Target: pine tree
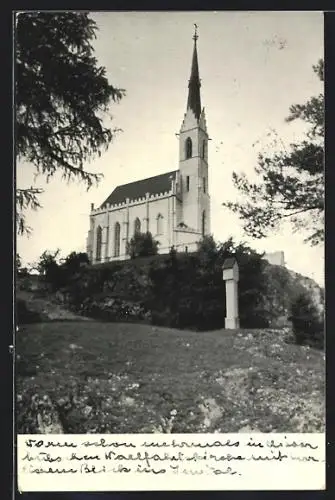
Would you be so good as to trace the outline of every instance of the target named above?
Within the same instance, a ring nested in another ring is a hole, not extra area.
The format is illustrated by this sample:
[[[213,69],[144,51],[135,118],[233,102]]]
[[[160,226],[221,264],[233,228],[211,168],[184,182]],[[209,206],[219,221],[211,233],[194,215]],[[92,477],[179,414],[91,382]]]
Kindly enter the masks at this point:
[[[24,160],[34,165],[38,173],[43,173],[48,180],[59,170],[64,180],[69,181],[75,179],[82,181],[88,188],[101,178],[100,174],[91,173],[86,170],[86,163],[108,147],[118,129],[105,126],[103,120],[108,112],[111,101],[117,102],[124,96],[124,91],[113,86],[108,81],[105,68],[98,65],[98,61],[95,57],[92,42],[96,36],[97,26],[87,13],[70,12],[27,12],[16,14],[16,44],[15,48],[16,64],[15,92],[16,98],[16,154],[18,160]],[[29,230],[25,222],[24,210],[28,207],[36,209],[40,206],[39,199],[40,189],[33,188],[17,189],[17,228],[19,233]]]
[[[222,204],[238,214],[243,223],[246,234],[255,238],[263,238],[271,231],[277,229],[282,221],[290,220],[294,230],[303,230],[306,234],[305,242],[316,245],[324,241],[324,149],[323,145],[324,135],[324,96],[322,92],[319,95],[310,99],[304,104],[296,104],[291,106],[289,115],[285,121],[302,120],[310,127],[305,140],[292,144],[287,152],[285,148],[273,153],[260,153],[255,171],[259,178],[259,183],[249,182],[245,174],[239,175],[234,171],[233,175],[234,185],[247,201],[240,203],[227,202]],[[322,59],[313,69],[322,83],[324,80],[324,65]]]

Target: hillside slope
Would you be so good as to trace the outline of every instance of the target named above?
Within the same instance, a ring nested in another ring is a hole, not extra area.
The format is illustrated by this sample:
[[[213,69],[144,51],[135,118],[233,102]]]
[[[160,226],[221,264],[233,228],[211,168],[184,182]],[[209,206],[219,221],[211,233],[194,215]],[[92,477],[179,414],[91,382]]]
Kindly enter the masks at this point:
[[[266,329],[254,330],[195,332],[145,325],[90,322],[55,322],[21,325],[16,337],[17,361],[17,433],[110,433],[167,432],[179,433],[194,432],[318,432],[324,430],[325,389],[325,362],[323,353],[310,348],[286,344],[284,331]]]

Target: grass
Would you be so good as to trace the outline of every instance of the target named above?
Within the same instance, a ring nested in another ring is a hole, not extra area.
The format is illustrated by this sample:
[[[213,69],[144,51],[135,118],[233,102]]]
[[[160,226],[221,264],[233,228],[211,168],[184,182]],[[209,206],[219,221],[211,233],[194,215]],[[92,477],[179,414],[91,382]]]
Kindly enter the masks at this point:
[[[324,355],[321,351],[286,343],[282,332],[273,330],[248,330],[232,331],[224,330],[200,333],[148,326],[142,324],[59,321],[21,326],[16,338],[17,364],[17,432],[22,433],[114,433],[169,432],[177,433],[258,431],[263,432],[316,432],[324,430]]]

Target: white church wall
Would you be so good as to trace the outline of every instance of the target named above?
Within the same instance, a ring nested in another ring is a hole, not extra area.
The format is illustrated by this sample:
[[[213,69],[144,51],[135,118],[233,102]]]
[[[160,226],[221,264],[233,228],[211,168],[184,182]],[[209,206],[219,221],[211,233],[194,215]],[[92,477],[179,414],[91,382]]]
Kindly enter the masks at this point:
[[[93,263],[127,259],[127,242],[133,237],[135,229],[135,221],[138,217],[140,221],[140,231],[144,232],[148,230],[152,233],[153,237],[160,242],[159,253],[167,253],[173,243],[171,238],[172,232],[172,205],[171,196],[163,193],[152,197],[144,198],[137,200],[131,200],[118,206],[108,206],[107,209],[93,209],[91,213],[94,225],[94,230],[90,232],[87,244],[88,250],[92,249]],[[102,229],[101,254],[100,260],[97,260],[97,229],[100,225]],[[118,222],[120,225],[120,250],[119,254],[115,250],[115,227]],[[158,215],[160,215],[160,220],[159,227],[157,224]]]
[[[202,213],[205,208],[207,213],[207,197],[202,197],[203,179],[205,176],[206,192],[208,189],[208,168],[207,164],[208,156],[208,138],[206,132],[200,128],[192,110],[188,110],[184,119],[179,138],[179,166],[182,180],[183,202],[183,222],[190,227],[201,232],[201,223]],[[186,144],[189,137],[192,142],[192,156],[186,159]],[[202,157],[202,148],[205,140],[205,161]],[[189,189],[187,189],[187,176],[189,179]]]
[[[180,222],[183,222],[183,205],[181,201],[177,199],[176,200],[176,218],[175,222],[177,227]]]
[[[196,117],[194,113],[191,109],[188,109],[186,113],[184,114],[184,118],[181,126],[180,133],[194,129],[195,133],[198,126],[198,123]],[[180,150],[180,158],[184,157],[183,156],[181,149]]]
[[[154,201],[149,203],[149,230],[155,240],[159,241],[160,244],[158,248],[160,253],[167,253],[171,246],[170,223],[169,204],[169,200],[167,197],[162,199],[158,199]],[[157,221],[159,215],[163,216],[161,217],[158,225]]]
[[[126,253],[126,244],[125,240],[127,232],[126,219],[127,221],[127,208],[123,207],[118,210],[109,210],[108,214],[109,224],[108,223],[109,231],[109,236],[107,256],[107,261],[110,260],[124,258]],[[120,224],[120,255],[115,255],[115,229],[117,223]]]
[[[201,235],[196,233],[191,233],[180,231],[175,231],[175,247],[177,251],[186,252],[184,251],[192,252],[196,251],[198,247],[198,243],[201,239]]]
[[[267,253],[264,255],[264,259],[266,259],[270,264],[274,265],[285,266],[285,259],[284,252],[282,251],[278,251],[274,252]]]
[[[141,225],[140,232],[146,232],[147,228],[147,224],[146,220],[147,214],[146,202],[144,201],[143,203],[135,205],[129,206],[129,240],[133,237],[135,226],[134,228],[135,220],[138,218],[140,221]]]
[[[197,173],[198,169],[197,162],[197,158],[193,158],[187,161],[188,165],[181,165],[184,191],[183,192],[183,205],[182,222],[183,222],[192,229],[199,230],[199,212],[198,189],[199,179]],[[189,192],[186,191],[186,181],[187,175],[189,178]]]
[[[105,255],[106,233],[106,212],[100,212],[102,213],[95,214],[94,217],[94,227],[92,241],[92,251],[93,261],[96,262],[97,258],[97,231],[100,226],[102,230],[101,251],[101,257],[100,262],[103,261],[104,253]]]

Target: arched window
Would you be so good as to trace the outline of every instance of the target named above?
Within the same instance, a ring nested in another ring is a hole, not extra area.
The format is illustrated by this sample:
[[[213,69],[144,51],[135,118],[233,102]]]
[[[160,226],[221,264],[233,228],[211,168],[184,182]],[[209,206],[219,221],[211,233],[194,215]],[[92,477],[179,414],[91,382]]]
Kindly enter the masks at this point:
[[[189,192],[190,188],[190,176],[186,176],[186,191]]]
[[[162,214],[159,213],[157,216],[157,235],[158,235],[162,234],[163,218]]]
[[[141,232],[141,223],[139,218],[136,218],[134,222],[134,234],[137,234]]]
[[[206,159],[206,148],[207,144],[205,138],[202,142],[202,148],[201,155],[203,159]]]
[[[202,236],[205,236],[206,228],[206,215],[205,211],[203,211],[202,216]]]
[[[186,140],[185,145],[185,151],[186,159],[193,157],[192,156],[192,141],[190,137],[189,136]]]
[[[97,227],[96,236],[96,261],[101,261],[102,240],[102,230],[101,226],[99,226]]]
[[[114,233],[114,257],[119,257],[120,255],[120,225],[118,222],[115,224]]]

